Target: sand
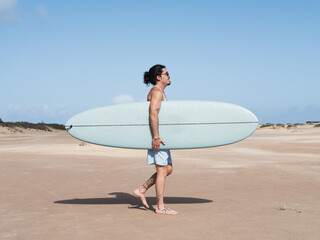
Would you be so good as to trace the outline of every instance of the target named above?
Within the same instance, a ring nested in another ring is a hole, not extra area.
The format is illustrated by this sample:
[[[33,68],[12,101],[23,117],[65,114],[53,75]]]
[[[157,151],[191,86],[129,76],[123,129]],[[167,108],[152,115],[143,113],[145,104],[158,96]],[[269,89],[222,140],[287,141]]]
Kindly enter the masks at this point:
[[[154,173],[154,167],[146,165],[146,151],[110,148],[83,143],[73,138],[63,131],[43,132],[34,130],[12,131],[0,127],[0,240],[23,239],[31,240],[44,239],[66,240],[75,239],[212,239],[298,239],[320,239],[320,129],[312,126],[300,126],[292,129],[259,129],[249,138],[241,142],[227,146],[205,149],[172,151],[174,166],[173,174],[167,180],[165,200],[170,208],[180,211],[178,216],[164,216],[145,209],[137,198],[131,192]],[[154,188],[147,192],[147,201],[154,206],[156,202]]]

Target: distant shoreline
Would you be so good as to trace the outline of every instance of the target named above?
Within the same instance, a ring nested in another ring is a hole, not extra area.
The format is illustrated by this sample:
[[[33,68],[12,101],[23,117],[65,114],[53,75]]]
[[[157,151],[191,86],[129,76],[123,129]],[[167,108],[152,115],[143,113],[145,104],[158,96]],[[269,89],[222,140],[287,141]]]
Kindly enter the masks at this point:
[[[54,130],[65,130],[65,126],[63,124],[53,123],[31,123],[26,121],[8,122],[4,122],[0,117],[0,127],[5,127],[9,129],[26,129],[24,130],[31,129],[50,132]],[[299,126],[310,125],[314,125],[315,128],[320,126],[320,121],[308,121],[305,123],[293,123],[295,124],[289,123],[284,124],[282,123],[276,123],[278,124],[271,123],[259,124],[258,128],[285,128],[289,129],[291,128],[295,128]]]
[[[289,123],[284,124],[280,123],[276,124],[273,123],[259,124],[259,128],[291,128],[295,128],[299,126],[312,125],[315,127],[320,127],[320,121],[308,121],[304,124],[305,123],[293,123],[295,124]]]
[[[53,130],[65,130],[65,126],[63,124],[51,123],[32,123],[24,121],[12,122],[4,122],[0,117],[0,127],[5,127],[13,129],[17,128],[24,129],[32,129],[51,132]]]

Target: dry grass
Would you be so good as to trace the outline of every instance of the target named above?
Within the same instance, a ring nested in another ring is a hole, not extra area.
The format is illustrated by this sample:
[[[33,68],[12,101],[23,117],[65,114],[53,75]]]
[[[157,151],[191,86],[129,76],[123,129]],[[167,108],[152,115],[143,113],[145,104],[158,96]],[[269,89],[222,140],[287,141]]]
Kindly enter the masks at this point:
[[[26,129],[34,129],[44,131],[52,131],[51,129],[61,130],[65,130],[65,126],[61,124],[54,123],[50,124],[44,123],[30,123],[25,121],[13,122],[4,122],[0,117],[0,125],[1,127],[5,127],[13,129],[19,128]]]
[[[274,129],[279,128],[285,128],[290,129],[295,128],[299,126],[303,126],[306,124],[300,123],[293,123],[295,124],[290,123],[284,124],[280,123],[276,124],[270,123],[265,123],[267,124],[262,124],[258,127],[261,128],[270,128]]]

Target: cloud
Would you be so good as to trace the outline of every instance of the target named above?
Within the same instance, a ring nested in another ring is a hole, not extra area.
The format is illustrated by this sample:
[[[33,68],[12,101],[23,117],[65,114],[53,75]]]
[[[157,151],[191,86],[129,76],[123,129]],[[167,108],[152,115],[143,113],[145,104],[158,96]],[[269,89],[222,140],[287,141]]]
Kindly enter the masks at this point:
[[[114,97],[112,101],[112,103],[117,104],[121,104],[134,102],[135,101],[133,97],[130,95],[121,95]]]
[[[36,11],[41,18],[43,20],[47,22],[51,21],[50,20],[50,17],[49,19],[48,14],[46,9],[43,5],[39,5],[36,7]]]
[[[10,103],[7,107],[7,109],[2,120],[7,119],[9,120],[7,121],[21,121],[40,122],[44,121],[45,122],[55,122],[60,121],[60,119],[65,118],[67,114],[67,111],[63,108],[55,106],[48,106],[47,104],[39,105],[18,105]]]
[[[275,106],[271,108],[262,108],[254,110],[253,111],[257,116],[259,120],[260,123],[304,123],[307,121],[320,121],[320,105],[318,104],[309,104],[311,105],[304,106],[278,107]]]
[[[18,15],[14,9],[17,4],[18,4],[18,0],[0,0],[0,21],[4,22],[15,23],[21,22],[21,21]]]
[[[18,2],[18,0],[0,0],[0,12],[2,12],[14,7]]]
[[[18,0],[0,0],[0,22],[15,23],[21,23],[22,21],[19,16],[15,9],[15,8],[18,4]],[[36,5],[36,12],[41,19],[46,22],[50,22],[50,19],[46,8],[42,5],[38,5],[37,7]]]

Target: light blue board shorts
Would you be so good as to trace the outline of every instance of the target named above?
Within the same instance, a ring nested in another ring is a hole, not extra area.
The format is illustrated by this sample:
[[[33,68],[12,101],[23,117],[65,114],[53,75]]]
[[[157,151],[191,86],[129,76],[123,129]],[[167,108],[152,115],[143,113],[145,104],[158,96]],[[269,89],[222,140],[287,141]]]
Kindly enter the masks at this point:
[[[170,150],[161,150],[157,151],[150,149],[148,151],[148,158],[147,156],[148,163],[149,165],[153,164],[162,165],[160,166],[165,166],[169,164],[172,164],[172,162]]]

